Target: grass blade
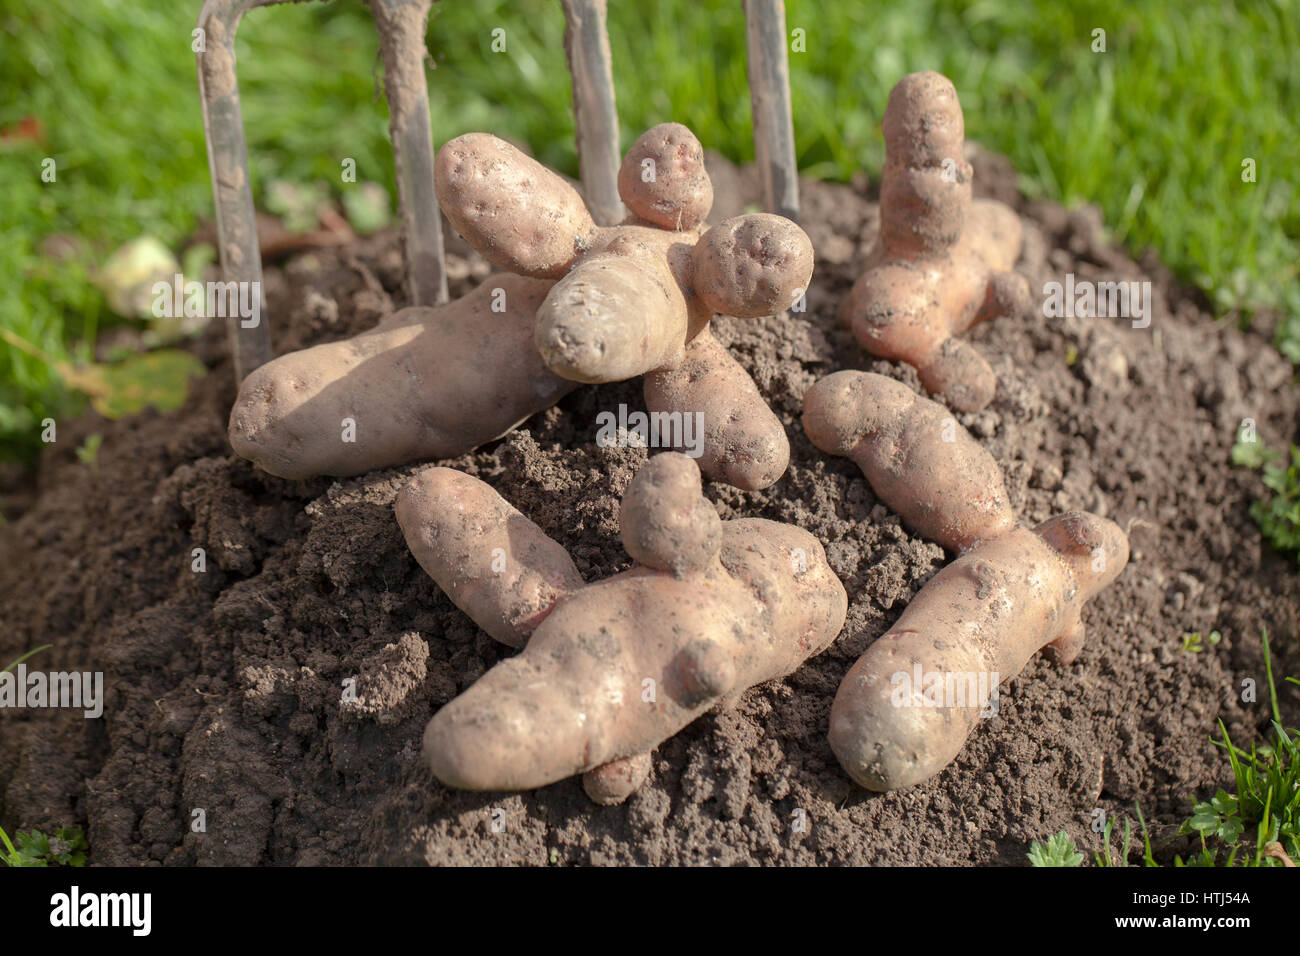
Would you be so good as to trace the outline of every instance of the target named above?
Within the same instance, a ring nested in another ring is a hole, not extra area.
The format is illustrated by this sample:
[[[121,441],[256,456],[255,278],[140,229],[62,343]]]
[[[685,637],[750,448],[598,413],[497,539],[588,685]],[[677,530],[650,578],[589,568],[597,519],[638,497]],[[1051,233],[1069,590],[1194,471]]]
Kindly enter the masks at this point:
[[[47,644],[38,647],[21,656],[8,665],[4,668],[0,669],[0,673],[8,672],[43,650],[53,647],[53,644]]]

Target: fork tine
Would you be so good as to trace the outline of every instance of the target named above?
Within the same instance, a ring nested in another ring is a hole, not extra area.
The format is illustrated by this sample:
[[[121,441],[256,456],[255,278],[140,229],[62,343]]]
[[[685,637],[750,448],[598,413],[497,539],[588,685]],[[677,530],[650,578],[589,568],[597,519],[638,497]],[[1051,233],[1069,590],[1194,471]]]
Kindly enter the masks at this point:
[[[793,130],[784,0],[744,0],[750,89],[756,152],[763,188],[765,208],[769,211],[797,221],[799,210],[797,167]]]
[[[618,122],[612,76],[611,56],[606,25],[607,0],[561,0],[566,20],[565,47],[571,73],[581,179],[585,200],[594,220],[601,225],[613,225],[623,220],[627,213],[618,194],[617,179],[620,160]]]
[[[414,305],[436,305],[448,302],[441,219],[434,189],[434,172],[427,83],[424,69],[426,28],[432,0],[369,0],[380,36],[381,56],[384,63],[384,85],[390,112],[390,137],[394,149],[401,219],[403,224],[409,295]]]
[[[196,54],[199,89],[215,205],[220,264],[224,281],[256,283],[250,287],[262,295],[262,270],[235,66],[234,40],[239,23],[246,10],[285,0],[205,0],[196,25],[203,31],[203,49]],[[259,322],[246,328],[238,314],[227,317],[230,343],[237,382],[271,358],[269,318],[262,300]]]

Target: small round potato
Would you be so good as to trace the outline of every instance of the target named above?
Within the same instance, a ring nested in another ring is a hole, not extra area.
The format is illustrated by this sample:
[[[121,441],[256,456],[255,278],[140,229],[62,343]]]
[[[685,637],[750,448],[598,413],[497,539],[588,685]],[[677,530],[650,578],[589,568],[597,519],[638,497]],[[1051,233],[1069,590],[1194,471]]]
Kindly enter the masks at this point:
[[[703,148],[692,132],[681,123],[663,123],[642,134],[627,153],[619,170],[618,185],[620,196],[634,215],[661,228],[676,231],[694,230],[705,220],[713,204],[713,188],[704,164]]]
[[[781,216],[766,214],[749,214],[728,219],[707,231],[692,251],[693,281],[696,292],[714,312],[745,318],[754,318],[778,313],[792,307],[808,287],[813,271],[814,255],[810,239],[794,222]]]

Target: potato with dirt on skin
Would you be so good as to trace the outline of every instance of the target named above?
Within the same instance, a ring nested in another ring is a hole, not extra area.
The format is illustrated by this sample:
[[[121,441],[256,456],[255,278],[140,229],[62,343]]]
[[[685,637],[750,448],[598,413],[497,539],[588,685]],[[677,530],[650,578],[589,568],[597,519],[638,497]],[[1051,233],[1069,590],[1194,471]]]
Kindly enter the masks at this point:
[[[523,652],[501,662],[433,716],[424,735],[424,757],[438,779],[456,788],[480,790],[530,790],[580,773],[591,797],[607,804],[625,799],[648,774],[650,751],[709,709],[734,702],[748,687],[789,674],[807,658],[827,648],[844,623],[848,599],[816,539],[797,527],[761,519],[720,520],[713,505],[701,493],[699,469],[691,459],[671,451],[654,457],[635,477],[621,505],[622,537],[634,568],[595,583],[573,587],[569,561],[535,526],[519,534],[489,519],[509,508],[490,487],[467,476],[453,478],[440,469],[421,471],[399,495],[397,515],[412,551],[453,601],[488,624],[508,618],[521,608],[529,628]],[[504,547],[506,571],[494,581],[476,569],[457,571],[459,557]],[[539,612],[535,600],[539,580],[555,585],[555,603]],[[450,483],[459,487],[454,505],[444,491]]]
[[[294,480],[322,475],[348,476],[415,461],[458,456],[511,430],[522,421],[559,401],[577,385],[548,371],[532,344],[535,315],[554,282],[496,273],[467,295],[444,306],[406,308],[382,320],[375,328],[351,338],[285,354],[254,370],[242,383],[229,420],[229,439],[235,452],[270,474]]]
[[[972,167],[964,158],[964,121],[954,86],[946,77],[932,71],[906,75],[891,91],[883,122],[887,156],[881,185],[879,241],[839,312],[863,348],[875,356],[914,365],[925,388],[957,411],[977,411],[992,402],[997,378],[981,354],[958,336],[979,322],[998,316],[1023,314],[1030,306],[1029,283],[1012,270],[1021,249],[1022,227],[1016,211],[994,200],[971,200]]]
[[[960,555],[925,584],[892,628],[872,644],[843,679],[831,709],[829,740],[842,766],[857,783],[874,790],[891,790],[922,782],[954,760],[1001,681],[1017,676],[1034,653],[1047,646],[1062,663],[1075,659],[1083,644],[1082,606],[1117,577],[1128,560],[1128,541],[1115,523],[1083,512],[1054,517],[1031,530],[1017,525],[998,464],[943,407],[884,375],[844,370],[816,382],[804,396],[803,425],[813,443],[828,453],[850,457],[860,468],[875,492],[911,529]]]
[[[507,143],[484,133],[468,133],[445,144],[436,156],[435,181],[440,206],[465,240],[500,269],[559,280],[538,310],[535,343],[547,366],[558,376],[582,383],[606,383],[646,375],[647,403],[660,412],[703,413],[708,438],[700,466],[706,475],[748,489],[767,487],[785,471],[790,453],[785,430],[737,361],[706,332],[715,311],[748,319],[776,313],[790,307],[807,288],[814,264],[809,238],[790,219],[764,214],[737,216],[705,231],[702,226],[713,200],[700,143],[682,124],[664,123],[644,133],[627,153],[619,172],[619,189],[631,216],[620,226],[598,227],[568,182]]]
[[[517,649],[524,646],[533,630],[560,597],[583,587],[583,579],[566,551],[525,516],[476,478],[450,468],[428,469],[403,489],[395,504],[396,517],[419,564],[437,581],[449,583],[445,589],[456,605],[493,638]]]
[[[621,197],[633,216],[647,224],[674,231],[697,229],[703,224],[713,205],[714,194],[711,180],[704,165],[702,148],[690,130],[678,123],[663,123],[640,136],[626,155],[618,173],[618,187]]]
[[[648,411],[669,414],[682,409],[708,409],[702,417],[703,433],[698,462],[701,471],[741,488],[766,487],[780,478],[788,461],[789,445],[783,428],[772,428],[773,417],[754,382],[707,327],[699,333],[678,365],[646,374],[643,390]]]
[[[905,385],[878,374],[844,370],[821,379],[805,393],[802,424],[812,443],[826,453],[850,458],[863,472],[877,496],[902,517],[908,528],[952,551],[963,551],[980,540],[1004,533],[1016,525],[1001,470],[992,456],[955,421],[948,409],[919,395]]]
[[[871,645],[844,677],[831,708],[829,740],[839,762],[854,780],[870,790],[892,790],[924,782],[954,760],[974,728],[989,700],[980,700],[977,687],[995,691],[999,683],[1017,676],[1037,651],[1048,646],[1060,664],[1072,661],[1083,647],[1082,605],[1117,578],[1127,562],[1129,550],[1125,533],[1110,520],[1075,511],[1050,519],[1032,530],[1021,527],[976,545],[933,577],[913,599],[894,626]],[[927,683],[942,681],[943,698],[926,701]],[[916,674],[923,675],[923,686],[914,686]]]

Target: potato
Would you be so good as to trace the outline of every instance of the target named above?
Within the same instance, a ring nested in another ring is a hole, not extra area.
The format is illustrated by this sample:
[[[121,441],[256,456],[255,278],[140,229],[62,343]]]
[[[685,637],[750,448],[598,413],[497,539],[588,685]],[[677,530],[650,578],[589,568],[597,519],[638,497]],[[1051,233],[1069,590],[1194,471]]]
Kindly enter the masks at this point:
[[[562,276],[538,312],[535,346],[554,374],[583,383],[615,382],[646,374],[657,382],[646,386],[668,410],[705,411],[711,424],[702,464],[710,477],[757,489],[777,481],[788,460],[788,444],[776,416],[756,407],[758,392],[738,364],[724,361],[716,342],[701,337],[715,311],[753,318],[787,310],[809,285],[813,268],[812,244],[793,221],[770,215],[739,216],[700,234],[699,227],[713,203],[699,141],[679,123],[657,125],[637,139],[620,169],[619,192],[634,215],[621,226],[588,229],[589,217],[578,218],[571,207],[576,198],[533,161],[495,138],[476,133],[453,140],[439,152],[438,168],[457,178],[437,192],[448,217],[470,244],[494,263],[533,275]],[[523,248],[532,242],[542,250],[534,255]]]
[[[692,132],[680,123],[664,123],[650,129],[640,137],[626,155],[619,169],[618,188],[621,197],[633,215],[650,224],[667,230],[682,231],[694,230],[704,222],[713,204],[713,188],[705,166],[703,148]]]
[[[595,802],[602,805],[616,805],[625,801],[649,777],[653,757],[648,752],[607,763],[583,775],[583,787],[588,796]]]
[[[455,457],[504,434],[535,413],[553,405],[576,385],[548,371],[533,345],[535,315],[554,282],[494,273],[467,296],[439,308],[407,308],[392,315],[371,330],[353,338],[286,354],[253,371],[243,382],[230,416],[229,437],[235,452],[273,475],[293,479],[323,475],[346,476],[420,460]]]
[[[923,586],[893,627],[869,647],[844,678],[832,707],[829,737],[833,751],[853,780],[870,789],[888,790],[920,783],[946,766],[960,750],[1001,681],[1014,677],[1037,650],[1050,645],[1059,660],[1072,661],[1083,645],[1082,604],[1116,578],[1128,560],[1127,536],[1112,522],[1082,512],[1058,516],[1030,530],[1016,525],[998,463],[942,407],[890,378],[869,373],[842,370],[819,381],[805,393],[803,423],[810,440],[825,452],[849,457],[860,467],[876,494],[915,531],[960,555]]]
[[[591,252],[564,278],[559,281],[538,311],[535,340],[538,351],[554,373],[578,382],[595,383],[623,381],[681,359],[693,313],[670,263],[670,248],[677,240],[676,234],[641,228],[622,228],[604,233]],[[709,316],[699,313],[695,322],[702,325]]]
[[[1008,532],[1015,524],[1001,471],[994,459],[952,417],[947,408],[916,394],[905,385],[877,374],[843,370],[820,380],[804,395],[803,426],[812,443],[825,452],[850,458],[860,467],[879,499],[900,515],[910,529],[954,552],[964,550],[978,541]]]
[[[699,469],[687,457],[672,454],[658,456],[639,473],[642,477],[630,486],[621,503],[620,520],[625,551],[639,564],[658,571],[667,571],[679,578],[706,570],[719,551],[723,526],[712,503],[701,494]]]
[[[750,686],[786,675],[831,643],[844,623],[848,600],[815,538],[794,526],[760,519],[721,521],[701,494],[699,470],[689,458],[672,452],[656,456],[637,474],[625,498],[623,537],[628,551],[649,562],[560,597],[518,655],[498,663],[474,685],[436,713],[425,731],[423,756],[437,778],[454,788],[482,790],[529,790],[579,773],[598,799],[617,799],[648,763],[644,755],[713,706],[734,700]],[[459,587],[447,574],[467,540],[454,535],[453,554],[427,563],[441,586]],[[428,496],[427,508],[449,508],[446,496]]]
[[[646,404],[651,413],[675,417],[685,425],[690,415],[703,424],[702,434],[682,429],[681,436],[698,442],[698,465],[704,474],[748,491],[769,487],[786,471],[791,450],[784,426],[764,401],[752,379],[707,328],[692,341],[679,365],[648,373],[643,384]]]
[[[440,207],[458,233],[494,265],[503,270],[537,278],[559,278],[565,274],[595,235],[596,227],[578,193],[564,179],[505,141],[484,133],[468,133],[448,142],[438,151],[435,162],[435,191]]]
[[[1059,660],[1071,661],[1083,645],[1081,614],[1084,603],[1115,579],[1128,561],[1128,543],[1123,531],[1112,522],[1086,513],[1072,513],[1052,518],[1032,531],[1021,528],[982,542],[944,568],[923,587],[892,628],[871,645],[844,677],[831,708],[829,742],[842,766],[856,782],[872,790],[892,790],[921,783],[948,765],[961,749],[990,700],[982,696],[1019,674],[1032,655],[1045,646],[1057,647]]]
[[[425,571],[438,582],[454,603],[492,637],[510,646],[520,648],[558,599],[583,587],[583,581],[566,550],[484,483],[452,468],[432,468],[421,472],[401,490],[395,504],[395,514],[411,551]]]
[[[813,272],[814,257],[811,241],[797,225],[784,217],[767,214],[751,214],[728,219],[709,229],[692,251],[693,277],[696,292],[714,312],[749,318],[771,315],[790,308],[807,289]]]
[[[881,234],[864,271],[841,306],[840,314],[864,349],[875,356],[916,366],[923,385],[958,411],[975,411],[987,406],[995,394],[996,378],[987,361],[968,345],[951,340],[976,323],[1001,315],[1022,315],[1030,306],[1028,282],[1012,271],[1021,247],[1022,231],[1018,215],[999,202],[971,199],[972,169],[963,156],[964,123],[954,87],[944,76],[929,72],[908,75],[891,92],[883,123],[886,142],[886,164],[881,182]]]

